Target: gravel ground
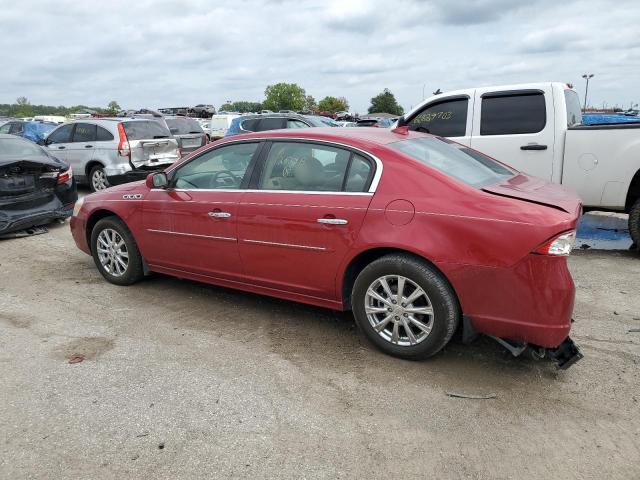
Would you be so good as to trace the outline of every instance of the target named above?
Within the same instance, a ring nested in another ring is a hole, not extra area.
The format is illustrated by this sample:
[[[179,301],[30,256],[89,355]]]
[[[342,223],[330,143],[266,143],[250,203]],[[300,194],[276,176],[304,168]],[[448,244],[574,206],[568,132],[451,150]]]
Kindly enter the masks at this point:
[[[374,351],[358,333],[349,315],[157,275],[129,288],[106,284],[95,268],[92,259],[75,248],[66,224],[52,227],[47,235],[0,241],[0,478],[174,478],[318,478],[621,479],[640,479],[640,334],[628,330],[640,328],[640,257],[630,252],[578,251],[569,260],[578,287],[573,336],[586,357],[568,371],[557,371],[551,364],[509,356],[496,343],[484,338],[469,346],[454,343],[433,359],[422,362],[402,361]],[[452,398],[445,394],[450,391],[497,395],[487,400]],[[85,356],[83,363],[68,363],[76,355]]]

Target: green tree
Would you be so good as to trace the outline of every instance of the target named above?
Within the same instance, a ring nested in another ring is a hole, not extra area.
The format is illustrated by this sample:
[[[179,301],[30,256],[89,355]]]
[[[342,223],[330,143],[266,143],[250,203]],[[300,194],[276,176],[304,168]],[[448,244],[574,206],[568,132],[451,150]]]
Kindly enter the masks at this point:
[[[334,113],[342,111],[348,111],[349,106],[348,102],[345,97],[339,97],[327,96],[318,102],[318,107],[320,111]]]
[[[118,103],[114,100],[110,102],[109,102],[107,106],[107,109],[108,113],[116,114],[117,112],[121,110],[121,108]]]
[[[233,111],[243,113],[254,112],[258,112],[262,109],[262,105],[260,102],[242,101],[232,102]]]
[[[402,115],[404,112],[403,108],[397,103],[395,97],[389,89],[385,88],[383,92],[371,99],[371,105],[368,109],[368,113],[387,113],[395,115]]]
[[[304,89],[296,84],[280,83],[268,86],[265,90],[265,100],[262,107],[273,111],[288,110],[298,111],[304,108],[306,100],[306,93]]]
[[[318,109],[318,105],[315,100],[315,98],[311,95],[307,95],[305,101],[305,106],[304,104],[303,110],[309,112],[316,112]]]
[[[232,103],[226,102],[219,107],[218,111],[234,111]]]
[[[14,115],[17,117],[30,117],[34,115],[34,110],[29,101],[26,97],[21,96],[16,99],[16,103],[17,107]]]

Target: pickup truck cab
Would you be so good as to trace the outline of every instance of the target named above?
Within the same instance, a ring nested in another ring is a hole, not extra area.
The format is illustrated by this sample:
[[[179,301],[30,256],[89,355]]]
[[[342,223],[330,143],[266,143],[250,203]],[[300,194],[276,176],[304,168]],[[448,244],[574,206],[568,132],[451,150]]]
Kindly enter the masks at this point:
[[[398,121],[398,126],[408,125],[409,129],[447,137],[489,155],[526,173],[573,188],[582,199],[585,211],[592,210],[617,211],[629,213],[629,226],[631,235],[637,246],[640,242],[640,124],[583,125],[579,97],[570,84],[551,82],[474,88],[443,93],[428,98]]]

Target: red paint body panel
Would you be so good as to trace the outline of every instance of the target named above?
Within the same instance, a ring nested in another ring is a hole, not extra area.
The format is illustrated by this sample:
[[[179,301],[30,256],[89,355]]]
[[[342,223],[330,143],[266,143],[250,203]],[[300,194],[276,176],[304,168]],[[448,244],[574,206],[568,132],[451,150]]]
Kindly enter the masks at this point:
[[[579,198],[561,187],[520,174],[503,183],[476,189],[389,148],[385,144],[423,136],[419,133],[397,134],[385,129],[347,129],[331,128],[264,132],[227,138],[209,145],[173,165],[169,170],[209,149],[245,139],[267,139],[290,138],[332,142],[355,148],[379,158],[384,167],[375,193],[358,194],[286,192],[246,190],[185,191],[149,190],[143,182],[118,186],[87,197],[77,217],[72,217],[71,228],[78,247],[88,253],[85,230],[88,219],[97,211],[110,210],[128,224],[150,269],[163,273],[330,308],[343,309],[343,280],[346,269],[357,256],[374,248],[391,248],[414,253],[435,265],[453,286],[464,312],[479,332],[547,347],[557,347],[569,334],[575,291],[565,258],[531,254],[539,245],[558,234],[575,229],[580,209]],[[347,220],[345,225],[326,225],[317,221],[324,218]],[[208,212],[229,211],[230,219],[212,219]],[[125,193],[141,194],[143,199],[123,200]]]

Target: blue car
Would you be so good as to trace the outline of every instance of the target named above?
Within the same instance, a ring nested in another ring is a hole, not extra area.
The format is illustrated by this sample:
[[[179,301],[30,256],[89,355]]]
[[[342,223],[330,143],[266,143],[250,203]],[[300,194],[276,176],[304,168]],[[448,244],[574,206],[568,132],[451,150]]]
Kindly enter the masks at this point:
[[[330,118],[311,115],[303,115],[292,113],[268,113],[266,114],[244,115],[233,119],[230,126],[225,135],[225,137],[246,133],[289,128],[333,127],[340,126]]]
[[[25,138],[36,143],[41,143],[46,135],[58,126],[56,123],[51,122],[12,120],[0,126],[0,134],[9,134]]]

